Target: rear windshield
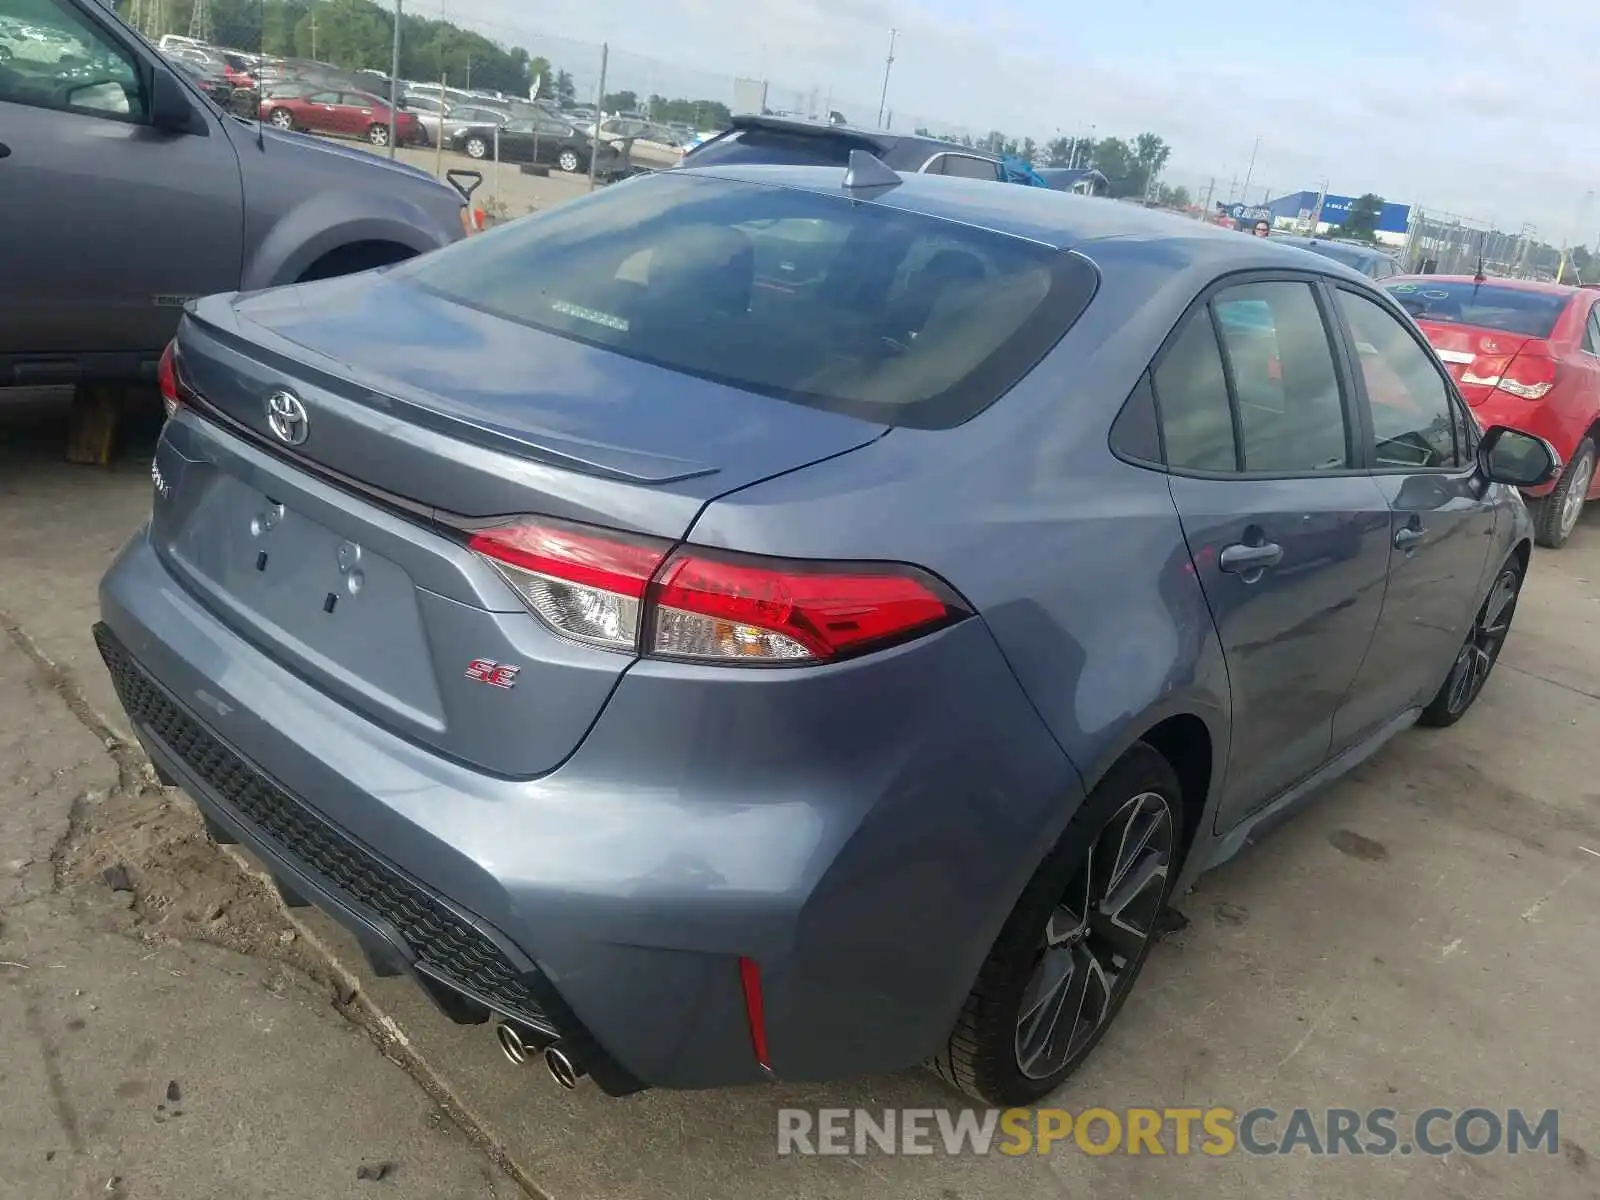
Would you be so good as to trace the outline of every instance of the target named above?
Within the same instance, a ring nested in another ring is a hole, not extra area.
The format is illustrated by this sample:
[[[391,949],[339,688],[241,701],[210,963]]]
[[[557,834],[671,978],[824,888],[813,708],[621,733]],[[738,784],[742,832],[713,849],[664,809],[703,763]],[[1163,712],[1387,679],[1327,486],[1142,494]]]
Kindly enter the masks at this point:
[[[1539,338],[1548,337],[1570,298],[1564,294],[1460,281],[1403,281],[1383,284],[1386,289],[1415,319],[1482,327]]]
[[[1084,259],[1029,241],[836,195],[696,176],[675,171],[629,181],[404,264],[390,275],[477,310],[671,369],[781,399],[895,425],[938,429],[958,424],[985,408],[1025,375],[1068,329],[1092,297],[1097,276]]]
[[[733,131],[694,150],[691,164],[697,167],[719,165],[754,163],[785,165],[847,165],[852,149],[874,150],[868,141],[846,135],[797,133],[777,130],[745,129]]]

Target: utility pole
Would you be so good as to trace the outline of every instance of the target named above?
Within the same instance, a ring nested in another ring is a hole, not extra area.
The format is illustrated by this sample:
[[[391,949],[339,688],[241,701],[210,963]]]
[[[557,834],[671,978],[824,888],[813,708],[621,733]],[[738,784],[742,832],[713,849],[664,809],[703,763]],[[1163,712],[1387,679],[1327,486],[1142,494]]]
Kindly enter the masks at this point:
[[[312,60],[317,59],[317,8],[314,0],[311,11],[311,24]]]
[[[885,63],[885,70],[880,99],[880,104],[877,123],[879,128],[883,127],[887,93],[894,57],[897,30],[891,28],[889,50]]]
[[[390,92],[389,98],[390,122],[388,141],[388,156],[393,160],[396,156],[398,115],[400,56],[401,50],[402,0],[395,0],[395,17],[393,35]],[[440,132],[442,141],[443,127],[441,123]]]
[[[1209,180],[1204,200],[1200,206],[1200,221],[1209,221],[1211,217],[1211,208],[1212,200],[1215,190],[1216,179],[1213,175]]]
[[[212,36],[212,25],[207,0],[194,0],[189,28],[189,37],[202,41],[209,42]]]
[[[1255,163],[1262,139],[1261,135],[1258,135],[1255,140],[1246,173],[1241,198],[1248,205],[1248,193]]]
[[[1321,182],[1316,203],[1311,214],[1309,235],[1313,237],[1317,236],[1324,204],[1328,193],[1329,181],[1325,179]]]
[[[589,172],[589,188],[591,192],[595,189],[598,153],[601,143],[602,108],[605,90],[608,61],[608,44],[603,42],[598,85],[596,93],[596,120],[591,141]]]

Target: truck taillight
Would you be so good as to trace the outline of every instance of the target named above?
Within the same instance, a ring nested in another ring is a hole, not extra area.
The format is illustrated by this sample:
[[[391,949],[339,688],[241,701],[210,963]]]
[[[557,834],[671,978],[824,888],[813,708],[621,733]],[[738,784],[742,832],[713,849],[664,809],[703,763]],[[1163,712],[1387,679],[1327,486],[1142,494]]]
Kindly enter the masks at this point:
[[[177,378],[175,341],[168,343],[163,352],[158,365],[158,383],[166,415],[169,420],[175,415],[181,405]]]
[[[590,645],[621,652],[732,665],[802,665],[836,660],[925,635],[971,614],[950,588],[921,569],[897,564],[817,562],[769,558],[687,546],[676,549],[664,541],[541,519],[475,532],[468,546],[494,565],[532,612],[555,632]]]

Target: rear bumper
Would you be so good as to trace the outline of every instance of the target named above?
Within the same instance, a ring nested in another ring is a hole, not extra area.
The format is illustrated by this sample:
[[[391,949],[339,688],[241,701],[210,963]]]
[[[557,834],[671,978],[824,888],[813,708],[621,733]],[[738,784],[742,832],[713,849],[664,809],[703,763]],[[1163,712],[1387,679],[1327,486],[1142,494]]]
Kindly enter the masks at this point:
[[[187,790],[216,828],[249,846],[291,895],[314,902],[355,932],[379,969],[412,971],[453,1019],[478,1022],[496,1011],[563,1039],[606,1091],[737,1084],[765,1078],[753,1054],[737,966],[742,955],[761,965],[772,1071],[782,1079],[821,1079],[914,1066],[938,1048],[1015,897],[1082,797],[1078,777],[1025,699],[979,620],[864,661],[802,672],[730,672],[647,661],[629,670],[590,734],[561,768],[532,782],[490,778],[379,729],[276,664],[224,626],[176,583],[141,534],[126,547],[102,583],[99,640],[133,725],[156,763]]]

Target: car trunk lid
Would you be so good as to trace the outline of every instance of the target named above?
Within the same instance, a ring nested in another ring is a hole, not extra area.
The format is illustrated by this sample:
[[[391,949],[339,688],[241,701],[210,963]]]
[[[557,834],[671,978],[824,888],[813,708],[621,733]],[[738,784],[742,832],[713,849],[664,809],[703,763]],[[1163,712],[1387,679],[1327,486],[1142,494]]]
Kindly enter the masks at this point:
[[[528,777],[554,768],[576,747],[631,657],[564,639],[539,622],[497,571],[467,548],[463,529],[528,512],[677,540],[709,499],[854,448],[880,437],[882,426],[701,381],[513,324],[371,275],[200,303],[180,329],[178,362],[190,413],[170,422],[158,450],[152,540],[175,577],[239,634],[303,677],[401,735],[500,775]],[[295,421],[272,420],[272,396],[289,397],[277,406]]]

